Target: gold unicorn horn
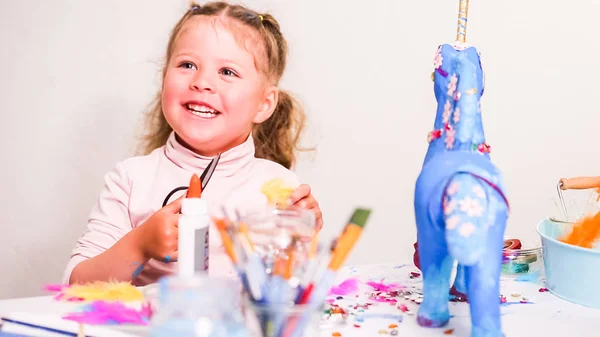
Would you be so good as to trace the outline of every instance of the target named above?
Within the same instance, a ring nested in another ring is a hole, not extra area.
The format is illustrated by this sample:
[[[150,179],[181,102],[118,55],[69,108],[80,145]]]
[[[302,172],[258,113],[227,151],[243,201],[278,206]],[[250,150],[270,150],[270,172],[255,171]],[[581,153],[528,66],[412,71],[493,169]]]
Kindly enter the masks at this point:
[[[468,8],[469,0],[459,0],[459,10],[458,21],[457,34],[456,41],[463,44],[466,43],[467,18],[468,14]]]

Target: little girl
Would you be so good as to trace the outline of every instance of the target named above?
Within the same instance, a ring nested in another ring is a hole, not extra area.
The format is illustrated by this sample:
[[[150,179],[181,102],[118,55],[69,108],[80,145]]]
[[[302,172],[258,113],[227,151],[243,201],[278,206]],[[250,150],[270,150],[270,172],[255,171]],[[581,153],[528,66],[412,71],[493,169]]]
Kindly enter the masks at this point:
[[[168,205],[162,207],[163,200],[173,188],[187,185],[193,173],[201,174],[215,155],[222,153],[216,169],[202,195],[213,208],[224,204],[239,210],[267,203],[260,191],[265,182],[278,177],[298,187],[298,179],[290,169],[295,161],[295,153],[305,116],[292,97],[276,87],[286,66],[287,46],[277,21],[270,14],[260,14],[241,6],[215,2],[201,6],[193,4],[173,29],[167,48],[162,87],[155,106],[148,116],[149,132],[145,144],[145,155],[124,160],[105,176],[105,186],[89,217],[87,228],[77,243],[64,274],[63,283],[116,280],[142,285],[156,282],[159,278],[176,270],[178,235],[177,225],[182,198],[173,197]],[[217,235],[210,235],[210,275],[232,273],[230,262],[221,247]],[[291,194],[290,203],[314,211],[318,229],[322,224],[321,212],[307,185],[301,185]]]

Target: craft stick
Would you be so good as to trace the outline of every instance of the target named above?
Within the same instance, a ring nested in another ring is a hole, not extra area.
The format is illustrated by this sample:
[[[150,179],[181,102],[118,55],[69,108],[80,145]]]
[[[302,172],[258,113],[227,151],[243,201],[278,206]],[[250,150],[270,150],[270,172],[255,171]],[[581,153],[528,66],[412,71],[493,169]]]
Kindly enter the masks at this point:
[[[591,176],[584,177],[564,178],[560,178],[561,188],[562,190],[575,189],[583,189],[600,188],[600,176],[593,177]]]

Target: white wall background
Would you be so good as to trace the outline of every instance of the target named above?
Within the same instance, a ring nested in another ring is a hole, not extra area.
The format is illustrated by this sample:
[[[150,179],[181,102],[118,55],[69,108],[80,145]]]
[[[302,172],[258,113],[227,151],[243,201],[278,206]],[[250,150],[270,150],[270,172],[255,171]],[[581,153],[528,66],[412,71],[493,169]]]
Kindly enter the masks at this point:
[[[0,0],[0,141],[2,145],[0,179],[0,298],[38,295],[42,284],[59,281],[73,244],[86,225],[87,216],[103,183],[102,177],[114,164],[132,153],[142,114],[157,87],[162,57],[170,29],[188,5],[186,0],[115,0],[93,1],[71,0]],[[282,86],[297,93],[308,109],[311,125],[304,142],[318,145],[318,153],[304,156],[297,170],[304,181],[312,185],[325,213],[326,235],[337,234],[355,204],[374,206],[373,220],[347,263],[410,262],[415,233],[412,192],[426,149],[426,135],[433,124],[435,104],[430,77],[432,58],[438,44],[454,40],[458,0],[424,0],[418,1],[374,0],[353,3],[341,0],[258,0],[245,2],[258,10],[273,12],[280,21],[291,46],[291,62]],[[598,89],[596,79],[600,77],[600,48],[595,35],[600,29],[597,19],[600,3],[595,0],[579,0],[575,2],[532,0],[472,1],[470,6],[468,40],[482,52],[487,81],[483,107],[484,122],[494,161],[503,169],[512,207],[507,234],[532,242],[538,239],[534,226],[541,219],[557,211],[551,202],[560,176],[600,174],[600,157],[595,153],[598,140]]]

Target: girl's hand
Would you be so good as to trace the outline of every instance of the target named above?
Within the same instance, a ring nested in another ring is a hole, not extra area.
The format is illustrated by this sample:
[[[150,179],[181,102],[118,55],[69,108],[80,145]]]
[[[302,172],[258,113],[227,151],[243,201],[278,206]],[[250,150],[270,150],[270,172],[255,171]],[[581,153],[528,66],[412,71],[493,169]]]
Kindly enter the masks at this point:
[[[150,218],[136,229],[137,243],[138,247],[146,258],[152,258],[166,263],[176,261],[178,257],[178,224],[183,196],[167,205],[153,214]]]
[[[302,184],[291,193],[289,199],[290,204],[306,209],[310,211],[315,215],[316,223],[316,227],[317,231],[320,231],[323,225],[322,212],[317,201],[311,193],[311,189],[309,185],[305,184]]]

